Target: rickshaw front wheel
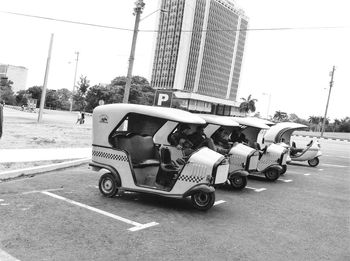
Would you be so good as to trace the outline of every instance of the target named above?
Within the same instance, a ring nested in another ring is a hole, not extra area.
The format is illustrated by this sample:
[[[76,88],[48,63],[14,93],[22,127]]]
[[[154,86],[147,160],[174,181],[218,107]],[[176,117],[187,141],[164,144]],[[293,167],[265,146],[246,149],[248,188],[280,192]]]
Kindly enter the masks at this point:
[[[316,157],[310,160],[308,160],[308,164],[312,167],[316,167],[319,163],[319,161],[318,157]]]
[[[102,175],[99,181],[99,189],[102,194],[107,197],[114,197],[118,192],[117,183],[115,178],[113,174],[108,172]]]
[[[191,200],[193,205],[196,209],[205,211],[206,210],[210,209],[213,205],[215,201],[215,193],[213,192],[207,193],[209,192],[198,191],[191,196]]]
[[[243,176],[233,176],[235,177],[230,177],[230,184],[233,189],[241,190],[242,189],[246,187],[247,183],[247,177]]]
[[[279,178],[280,174],[278,170],[274,168],[271,168],[265,171],[265,177],[270,181],[275,181]]]

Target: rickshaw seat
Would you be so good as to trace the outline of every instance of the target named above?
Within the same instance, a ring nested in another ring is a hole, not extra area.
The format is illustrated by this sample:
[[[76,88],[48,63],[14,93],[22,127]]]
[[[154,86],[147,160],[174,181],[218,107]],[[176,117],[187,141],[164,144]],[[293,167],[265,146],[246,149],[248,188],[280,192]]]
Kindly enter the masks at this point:
[[[171,153],[169,149],[170,148],[164,147],[162,148],[161,149],[161,161],[159,170],[156,178],[156,182],[161,185],[166,186],[170,186],[172,182],[175,178],[178,173],[178,167],[174,164],[173,163],[171,159]]]
[[[127,151],[130,156],[132,162],[133,168],[141,168],[153,166],[159,166],[160,163],[159,158],[159,154],[153,141],[152,136],[143,136],[135,133],[124,136],[119,136],[116,142],[116,148],[121,149]]]

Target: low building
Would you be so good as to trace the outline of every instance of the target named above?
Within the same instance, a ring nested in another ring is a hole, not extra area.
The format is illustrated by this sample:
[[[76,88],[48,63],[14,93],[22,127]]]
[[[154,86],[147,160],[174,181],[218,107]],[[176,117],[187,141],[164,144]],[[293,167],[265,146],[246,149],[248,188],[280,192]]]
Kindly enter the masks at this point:
[[[15,93],[20,90],[24,90],[26,89],[28,69],[25,67],[21,66],[17,66],[6,64],[1,64],[0,62],[0,78],[6,78],[11,81],[13,82],[12,87],[13,92]]]

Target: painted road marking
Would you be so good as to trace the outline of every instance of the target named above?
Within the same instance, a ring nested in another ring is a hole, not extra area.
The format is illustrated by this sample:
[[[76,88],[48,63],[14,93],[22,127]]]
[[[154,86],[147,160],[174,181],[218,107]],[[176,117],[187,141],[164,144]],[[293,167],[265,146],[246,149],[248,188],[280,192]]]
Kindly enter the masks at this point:
[[[319,169],[319,171],[323,171],[325,169]]]
[[[305,173],[307,174],[304,174],[304,176],[308,176],[312,174],[309,173]]]
[[[0,249],[0,260],[3,261],[20,261],[20,260],[15,258],[4,251]]]
[[[246,186],[245,188],[253,190],[256,192],[261,192],[266,190],[266,188],[261,188],[259,189],[251,187]]]
[[[51,191],[60,191],[64,189],[62,188],[56,188],[58,189],[53,189],[41,190],[37,190],[25,192],[21,193],[24,195],[36,193],[40,193],[44,191],[50,192]]]
[[[327,166],[336,167],[345,168],[343,167],[348,167],[350,166],[338,165],[330,164],[322,163],[322,166]]]
[[[95,212],[112,218],[123,222],[135,226],[127,230],[132,231],[132,232],[151,227],[159,224],[155,222],[146,223],[148,224],[143,224],[136,222],[130,220],[116,215],[110,213],[84,204],[65,198],[47,191],[41,191],[41,193],[57,199],[63,200],[64,201],[78,206]]]
[[[288,183],[294,181],[290,179],[278,179],[278,181],[283,181],[281,182]]]
[[[3,202],[4,200],[5,199],[0,199],[0,202]]]
[[[219,200],[215,202],[214,205],[214,206],[217,205],[227,202],[223,200]]]

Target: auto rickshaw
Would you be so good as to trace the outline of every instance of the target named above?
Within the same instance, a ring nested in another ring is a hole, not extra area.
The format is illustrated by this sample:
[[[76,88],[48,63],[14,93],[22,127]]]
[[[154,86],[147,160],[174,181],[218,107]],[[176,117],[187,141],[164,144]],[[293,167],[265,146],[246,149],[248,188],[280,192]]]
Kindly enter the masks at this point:
[[[319,158],[322,154],[320,145],[318,141],[313,139],[305,146],[307,147],[299,148],[297,147],[295,142],[291,142],[291,137],[294,131],[299,130],[304,130],[308,127],[306,125],[290,122],[281,122],[283,123],[278,123],[270,128],[265,134],[264,139],[265,144],[270,144],[274,143],[279,144],[289,149],[289,154],[287,160],[288,163],[292,161],[307,161],[310,166],[315,167],[319,164]]]
[[[203,114],[196,114],[201,117],[207,122],[207,126],[205,127],[204,132],[206,136],[212,138],[216,147],[218,152],[228,156],[230,165],[227,179],[227,183],[234,189],[240,190],[246,187],[247,183],[247,177],[250,171],[256,170],[259,159],[259,152],[256,150],[241,143],[224,142],[226,146],[222,147],[220,140],[220,136],[224,133],[226,134],[225,140],[229,138],[229,136],[232,132],[234,127],[239,127],[239,124],[231,118],[213,115]]]
[[[99,190],[105,197],[114,197],[119,190],[148,193],[173,198],[185,198],[190,196],[193,206],[200,210],[209,210],[215,202],[215,184],[221,184],[226,181],[229,165],[224,156],[205,147],[201,148],[194,152],[188,157],[183,165],[179,165],[171,160],[171,151],[166,147],[163,138],[168,136],[178,123],[205,125],[205,120],[188,112],[176,109],[129,104],[111,104],[96,107],[93,112],[93,133],[92,160],[90,164],[93,170],[98,171],[102,170],[106,172],[99,178]]]
[[[259,120],[253,118],[235,117],[231,117],[240,124],[241,128],[241,132],[244,136],[246,140],[245,143],[249,146],[259,150],[260,156],[257,166],[256,170],[250,171],[250,175],[257,176],[265,176],[268,181],[274,181],[278,179],[280,175],[284,173],[287,169],[286,164],[288,150],[282,146],[276,144],[272,144],[263,148],[259,145],[258,140],[259,133],[263,130],[266,130],[270,128],[269,126]]]

